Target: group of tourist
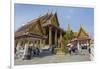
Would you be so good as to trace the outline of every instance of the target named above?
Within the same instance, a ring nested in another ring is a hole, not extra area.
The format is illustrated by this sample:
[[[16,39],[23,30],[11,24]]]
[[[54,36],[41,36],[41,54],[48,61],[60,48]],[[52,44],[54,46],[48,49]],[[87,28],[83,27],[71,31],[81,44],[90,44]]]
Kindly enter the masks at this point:
[[[77,47],[70,43],[69,48],[68,46],[68,51],[70,55],[73,53],[77,53],[78,50]]]
[[[23,53],[24,53],[25,49],[23,46],[15,47],[15,50],[14,50],[15,53],[16,54],[18,55],[17,57],[19,57],[20,58],[20,54],[23,59],[31,59],[34,56],[40,55],[40,48],[37,47],[37,46],[27,46],[27,50],[26,49],[27,53],[24,54],[24,56],[23,56]],[[78,54],[78,53],[81,53],[83,49],[84,50],[84,49],[87,49],[89,53],[91,53],[91,47],[83,44],[82,45],[79,45],[79,49],[78,49],[78,46],[76,46],[73,43],[70,43],[68,44],[68,48],[67,49],[68,49],[68,52],[71,55],[72,53]],[[49,50],[52,54],[55,54],[55,50],[54,50],[55,49],[55,46],[49,48]],[[23,57],[22,56],[23,56]]]
[[[77,54],[81,52],[82,54],[82,51],[87,50],[89,53],[90,55],[91,51],[91,47],[90,46],[85,44],[79,45],[79,50],[77,45],[76,47],[74,44],[70,43],[68,45],[68,53],[71,55],[73,53]]]
[[[31,59],[31,57],[35,56],[40,54],[40,49],[38,47],[34,47],[28,46],[28,51],[27,52],[26,59]]]
[[[15,50],[14,51],[16,55],[16,58],[21,58],[22,57],[24,59],[31,59],[32,57],[40,54],[40,49],[38,47],[28,46],[26,51],[25,48],[22,46],[18,46],[20,47],[15,47]],[[26,52],[24,55],[25,50]]]

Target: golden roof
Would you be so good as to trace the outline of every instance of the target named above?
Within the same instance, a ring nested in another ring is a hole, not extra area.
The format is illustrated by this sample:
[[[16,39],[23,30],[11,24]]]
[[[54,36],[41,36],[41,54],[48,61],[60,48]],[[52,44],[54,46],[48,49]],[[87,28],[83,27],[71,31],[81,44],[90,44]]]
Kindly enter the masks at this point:
[[[89,37],[88,33],[86,32],[82,25],[81,24],[79,31],[78,32],[74,32],[74,37],[80,39],[88,39]]]
[[[57,13],[52,14],[54,13],[48,13],[40,17],[29,22],[20,28],[15,32],[15,37],[22,35],[28,32],[28,33],[32,33],[40,35],[43,35],[44,33],[42,25],[48,23],[48,21],[51,21],[50,20],[54,22],[50,22],[50,23],[55,26],[59,26],[58,18],[57,17]],[[27,35],[28,35],[28,34],[27,33]]]

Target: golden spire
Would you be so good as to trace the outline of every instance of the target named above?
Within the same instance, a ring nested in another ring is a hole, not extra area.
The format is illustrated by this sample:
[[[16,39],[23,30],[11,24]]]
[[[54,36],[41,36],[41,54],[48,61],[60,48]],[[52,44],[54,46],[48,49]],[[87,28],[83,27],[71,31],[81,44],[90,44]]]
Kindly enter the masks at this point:
[[[69,23],[68,26],[67,30],[70,31],[71,29]]]
[[[78,34],[79,32],[78,37],[81,32],[82,32],[86,35],[88,35],[88,34],[85,30],[82,23],[81,25],[80,23],[80,28]]]
[[[84,29],[83,28],[83,24],[80,24],[80,28]]]

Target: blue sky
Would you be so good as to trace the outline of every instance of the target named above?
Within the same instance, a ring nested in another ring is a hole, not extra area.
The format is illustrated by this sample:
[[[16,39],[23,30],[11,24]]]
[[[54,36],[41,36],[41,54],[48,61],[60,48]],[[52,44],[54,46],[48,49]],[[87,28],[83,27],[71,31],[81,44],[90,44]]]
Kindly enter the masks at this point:
[[[14,11],[15,9],[15,30],[16,30],[23,25],[30,21],[39,17],[40,16],[44,15],[44,14],[53,12],[53,13],[57,12],[58,17],[60,25],[60,27],[64,29],[65,31],[67,28],[69,23],[70,27],[74,30],[72,31],[78,31],[80,27],[80,24],[82,24],[84,28],[90,35],[92,38],[94,35],[94,9],[92,8],[76,7],[62,6],[53,6],[43,5],[39,5],[23,4],[15,4],[14,9],[15,7]]]

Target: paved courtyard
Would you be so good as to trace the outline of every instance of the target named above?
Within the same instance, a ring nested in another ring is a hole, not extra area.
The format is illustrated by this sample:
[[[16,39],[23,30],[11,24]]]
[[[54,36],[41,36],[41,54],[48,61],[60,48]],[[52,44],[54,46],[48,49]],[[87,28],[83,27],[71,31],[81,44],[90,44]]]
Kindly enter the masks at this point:
[[[15,63],[14,61],[15,65],[23,65],[36,64],[43,64],[52,63],[56,63],[69,62],[77,62],[86,61],[90,61],[90,56],[87,50],[85,50],[81,53],[76,55],[77,54],[68,55],[70,54],[62,55],[51,55],[51,54],[46,52],[46,53],[41,54],[40,56],[36,56],[34,57],[30,60],[29,60],[15,59]]]

